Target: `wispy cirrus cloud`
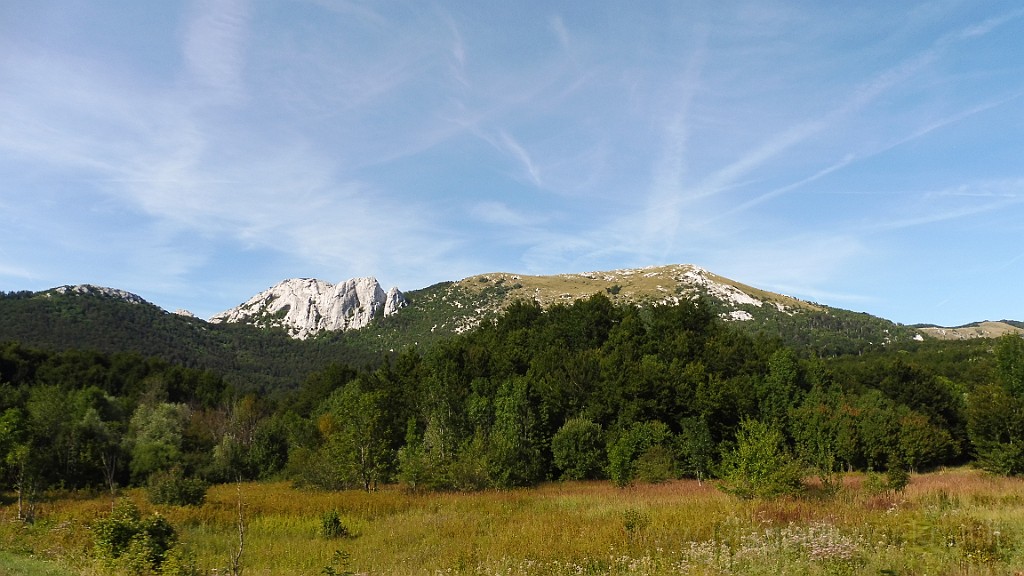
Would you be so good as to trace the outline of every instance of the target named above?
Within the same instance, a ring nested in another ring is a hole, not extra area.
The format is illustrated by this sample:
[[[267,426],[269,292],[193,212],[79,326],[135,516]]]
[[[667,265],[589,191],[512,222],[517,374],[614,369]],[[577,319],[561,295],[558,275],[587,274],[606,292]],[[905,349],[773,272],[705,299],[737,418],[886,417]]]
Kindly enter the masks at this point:
[[[498,141],[502,149],[510,154],[520,163],[524,175],[530,183],[539,188],[543,187],[540,170],[524,147],[515,139],[505,131],[501,131],[498,136]]]
[[[967,244],[972,253],[999,251],[1022,208],[1011,189],[1019,179],[1021,61],[1010,40],[1024,12],[958,2],[922,2],[905,9],[869,3],[852,8],[798,5],[782,0],[627,7],[599,2],[582,10],[573,7],[440,4],[398,7],[353,0],[309,0],[280,5],[233,0],[117,11],[102,3],[58,9],[56,0],[43,0],[12,9],[19,25],[0,29],[0,224],[15,223],[9,206],[26,207],[19,230],[36,242],[0,245],[0,272],[23,270],[43,279],[90,268],[166,286],[217,277],[220,284],[270,283],[289,273],[336,278],[373,273],[410,287],[495,268],[541,273],[690,261],[748,282],[826,298],[878,293],[867,281],[847,291],[841,271],[903,259],[922,263],[921,246],[948,254]],[[50,225],[83,240],[63,245],[32,232]],[[45,271],[30,261],[53,261]],[[992,256],[1010,262],[1016,252]]]
[[[195,13],[188,24],[183,43],[182,50],[191,78],[203,87],[210,90],[217,96],[232,99],[242,97],[244,93],[245,40],[248,34],[248,9],[247,0],[206,0],[193,3]]]
[[[868,231],[893,230],[947,222],[1003,210],[1015,205],[1024,204],[1024,179],[1010,179],[1006,180],[987,180],[964,184],[942,190],[926,192],[919,192],[914,195],[921,206],[907,211],[911,216],[884,219],[864,225]]]

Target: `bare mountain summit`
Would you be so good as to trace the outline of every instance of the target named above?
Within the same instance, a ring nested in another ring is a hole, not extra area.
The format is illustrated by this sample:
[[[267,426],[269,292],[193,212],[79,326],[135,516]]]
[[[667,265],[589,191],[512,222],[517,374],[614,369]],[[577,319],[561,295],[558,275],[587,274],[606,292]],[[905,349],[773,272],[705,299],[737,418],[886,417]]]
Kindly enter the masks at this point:
[[[315,279],[288,279],[258,294],[239,306],[213,316],[208,320],[212,323],[228,322],[237,323],[248,323],[261,327],[284,327],[293,338],[304,339],[324,331],[335,331],[362,328],[380,315],[389,316],[406,305],[405,296],[395,287],[386,293],[374,277],[352,279],[339,284],[332,284]]]

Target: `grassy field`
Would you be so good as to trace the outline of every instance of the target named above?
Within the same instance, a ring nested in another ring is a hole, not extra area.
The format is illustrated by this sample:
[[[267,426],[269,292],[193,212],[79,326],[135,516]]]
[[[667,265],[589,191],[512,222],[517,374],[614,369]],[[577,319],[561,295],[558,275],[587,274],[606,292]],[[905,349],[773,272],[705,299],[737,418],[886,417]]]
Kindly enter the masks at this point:
[[[0,576],[71,576],[73,573],[54,563],[33,558],[19,555],[4,551],[0,551]]]
[[[378,574],[570,575],[581,574],[1024,574],[1024,484],[1020,480],[991,477],[970,469],[914,476],[904,494],[872,494],[862,486],[863,476],[850,476],[840,494],[830,499],[812,497],[775,501],[740,501],[717,490],[712,484],[682,481],[617,489],[606,483],[554,483],[528,490],[466,494],[408,494],[395,488],[374,493],[297,491],[285,482],[215,486],[202,507],[151,507],[140,492],[125,493],[147,514],[157,512],[170,520],[204,572],[224,574],[239,545],[237,517],[240,491],[245,529],[241,564],[245,575]],[[0,574],[62,574],[58,572],[4,569],[18,558],[50,559],[78,574],[103,574],[91,557],[92,544],[88,525],[111,510],[110,498],[69,495],[39,505],[35,524],[26,525],[14,519],[17,511],[11,504],[0,510]],[[327,539],[322,533],[322,517],[336,510],[349,535]]]

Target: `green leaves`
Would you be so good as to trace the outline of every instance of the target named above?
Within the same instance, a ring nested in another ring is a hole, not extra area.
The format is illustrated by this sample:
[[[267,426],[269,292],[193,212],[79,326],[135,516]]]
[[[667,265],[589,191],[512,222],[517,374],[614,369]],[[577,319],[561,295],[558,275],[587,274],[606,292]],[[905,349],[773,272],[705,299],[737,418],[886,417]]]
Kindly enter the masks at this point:
[[[148,574],[160,571],[161,566],[168,557],[168,553],[177,541],[177,534],[172,525],[162,516],[155,514],[146,518],[142,518],[138,508],[128,500],[120,500],[109,517],[98,519],[93,525],[95,555],[111,566],[123,568],[132,574]]]
[[[721,469],[721,489],[729,493],[746,499],[753,498],[771,498],[784,495],[796,494],[802,490],[803,469],[799,462],[791,455],[785,445],[783,435],[778,428],[756,420],[745,420],[741,424],[736,436],[736,445],[724,454]]]
[[[552,450],[555,466],[562,471],[562,478],[568,480],[594,479],[601,476],[606,462],[604,434],[600,425],[588,419],[576,417],[567,421],[552,438]]]

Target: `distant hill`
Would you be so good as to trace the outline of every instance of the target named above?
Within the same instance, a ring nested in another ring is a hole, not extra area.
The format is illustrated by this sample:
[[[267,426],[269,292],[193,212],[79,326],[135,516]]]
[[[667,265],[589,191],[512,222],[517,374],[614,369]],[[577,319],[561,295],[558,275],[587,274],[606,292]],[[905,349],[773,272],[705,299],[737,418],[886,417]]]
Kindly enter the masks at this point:
[[[538,303],[545,308],[567,305],[599,293],[615,303],[653,308],[671,306],[685,299],[698,299],[722,319],[741,330],[776,338],[792,347],[827,356],[854,354],[929,338],[995,337],[1008,332],[1024,333],[1024,325],[1018,322],[983,323],[951,329],[932,326],[909,327],[870,315],[831,307],[754,288],[691,265],[671,265],[634,269],[540,276],[502,272],[486,273],[407,292],[384,292],[372,277],[334,285],[315,280],[287,281],[250,299],[245,305],[218,316],[219,323],[208,322],[186,314],[170,313],[125,290],[85,285],[60,287],[41,292],[0,293],[0,339],[55,350],[73,349],[136,353],[159,358],[188,367],[216,371],[237,386],[262,389],[296,385],[308,374],[335,362],[359,366],[380,362],[382,356],[412,347],[421,349],[494,320],[513,302],[524,300]]]
[[[964,340],[980,338],[997,338],[1007,334],[1024,334],[1024,325],[1020,322],[1003,320],[1001,321],[986,321],[973,323],[962,326],[949,328],[931,325],[914,325],[917,330],[928,337],[943,340]]]
[[[0,295],[0,341],[16,341],[26,345],[56,351],[74,349],[111,353],[128,352],[162,359],[185,367],[216,371],[231,383],[247,389],[266,389],[294,385],[307,374],[332,362],[340,362],[359,365],[376,359],[376,353],[361,354],[359,349],[339,343],[317,342],[306,343],[290,338],[282,329],[262,329],[240,324],[212,324],[189,315],[168,312],[128,292],[110,288],[83,285],[60,287],[41,292],[14,292]]]
[[[481,274],[405,293],[408,305],[399,312],[345,336],[349,340],[372,340],[384,345],[385,349],[400,349],[408,345],[423,345],[451,335],[470,330],[502,313],[506,307],[517,300],[536,301],[544,307],[569,304],[596,294],[603,294],[616,303],[655,307],[672,305],[683,299],[701,299],[725,321],[743,330],[775,337],[795,347],[809,349],[824,355],[854,353],[898,342],[910,342],[924,337],[914,329],[880,318],[814,303],[754,288],[691,265],[670,265],[635,269],[540,276],[498,272]]]

